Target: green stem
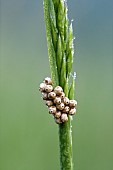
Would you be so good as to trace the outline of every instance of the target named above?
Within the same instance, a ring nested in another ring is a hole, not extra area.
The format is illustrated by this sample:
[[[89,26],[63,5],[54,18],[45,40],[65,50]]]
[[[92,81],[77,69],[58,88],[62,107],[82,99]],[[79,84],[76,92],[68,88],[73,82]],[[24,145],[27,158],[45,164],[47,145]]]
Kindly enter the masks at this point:
[[[72,55],[70,58],[69,51],[72,49],[71,46],[72,45],[68,46],[69,43],[73,42],[69,35],[67,34],[71,35],[69,33],[68,20],[66,10],[67,12],[67,6],[65,6],[64,0],[44,0],[44,13],[46,28],[46,32],[48,48],[49,61],[50,63],[51,75],[53,82],[54,86],[60,85],[63,88],[66,95],[68,97],[72,100],[74,92],[74,87],[72,84],[69,90],[68,80],[70,75],[70,74],[72,66]],[[73,170],[72,153],[72,140],[71,119],[69,115],[68,119],[69,118],[68,122],[60,124],[59,127],[59,136],[60,156],[60,160],[61,170]],[[71,91],[70,95],[67,93]],[[67,62],[68,59],[68,64]]]
[[[64,123],[60,125],[59,126],[59,135],[60,151],[60,160],[61,170],[71,170],[73,169],[72,156],[72,141],[71,126],[71,118],[69,118],[68,122]]]

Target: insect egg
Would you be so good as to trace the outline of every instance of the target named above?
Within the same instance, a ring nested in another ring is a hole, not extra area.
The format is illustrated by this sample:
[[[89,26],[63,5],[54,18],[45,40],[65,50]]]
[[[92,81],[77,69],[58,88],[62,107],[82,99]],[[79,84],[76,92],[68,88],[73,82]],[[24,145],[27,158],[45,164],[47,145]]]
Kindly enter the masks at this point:
[[[50,100],[46,100],[46,105],[49,107],[53,105],[53,102]]]
[[[57,111],[54,115],[55,118],[60,118],[61,116],[61,111]]]
[[[59,97],[55,97],[54,102],[56,104],[60,104],[61,102],[61,98]]]
[[[50,99],[54,99],[56,97],[56,93],[55,92],[52,92],[48,93],[48,98]]]
[[[47,85],[52,85],[52,81],[51,78],[47,77],[46,77],[44,81]]]
[[[63,110],[64,108],[64,103],[62,103],[57,105],[56,106],[58,110]]]
[[[43,97],[43,100],[47,100],[48,98],[48,93],[42,93]]]
[[[63,113],[61,116],[62,123],[63,122],[67,122],[68,121],[68,117],[67,114]]]
[[[73,115],[76,114],[76,110],[77,109],[74,108],[70,109],[69,114],[69,115]]]
[[[71,107],[75,107],[77,105],[77,101],[75,100],[70,100],[69,103],[70,108]]]
[[[48,93],[52,91],[53,90],[53,86],[49,85],[46,85],[45,87],[45,91]]]
[[[69,100],[66,96],[64,99],[65,100],[63,100],[65,105],[69,105]]]
[[[44,92],[45,90],[45,83],[41,83],[39,89],[39,91]]]
[[[62,111],[62,112],[67,113],[68,113],[70,109],[69,106],[65,106],[63,110]]]
[[[54,90],[54,91],[56,94],[57,95],[61,95],[63,91],[62,87],[58,86],[56,86]]]
[[[64,99],[65,95],[65,93],[63,91],[60,96],[61,99]]]
[[[51,114],[55,114],[56,112],[56,107],[54,106],[50,106],[49,109],[49,113]]]

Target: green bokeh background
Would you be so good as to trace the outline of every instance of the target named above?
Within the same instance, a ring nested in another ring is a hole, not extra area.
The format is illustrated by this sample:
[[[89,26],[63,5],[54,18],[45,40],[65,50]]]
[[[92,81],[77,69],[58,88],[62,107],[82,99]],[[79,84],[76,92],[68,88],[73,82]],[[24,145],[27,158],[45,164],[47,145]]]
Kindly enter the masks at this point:
[[[47,109],[41,99],[41,95],[38,90],[39,85],[46,76],[50,76],[49,64],[48,60],[46,38],[43,14],[43,4],[42,0],[0,0],[0,170],[60,170],[59,159],[58,127],[54,122],[52,117],[48,114]],[[112,31],[112,15],[113,1],[99,0],[92,1],[90,0],[68,0],[69,14],[69,19],[74,19],[73,24],[75,38],[75,55],[73,69],[77,73],[75,97],[78,101],[77,114],[72,122],[73,126],[73,144],[74,170],[112,170],[113,166],[113,119],[112,96],[113,92],[112,87],[112,47],[113,45],[112,40],[113,36]]]

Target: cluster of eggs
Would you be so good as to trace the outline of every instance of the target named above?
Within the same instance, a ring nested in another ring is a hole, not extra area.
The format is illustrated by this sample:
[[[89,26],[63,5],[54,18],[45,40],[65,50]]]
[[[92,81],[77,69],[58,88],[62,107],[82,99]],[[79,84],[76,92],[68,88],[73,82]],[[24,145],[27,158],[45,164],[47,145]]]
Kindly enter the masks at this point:
[[[75,108],[77,104],[77,101],[75,100],[70,100],[66,97],[65,96],[65,92],[64,94],[62,87],[58,86],[57,86],[54,88],[53,89],[52,82],[51,78],[47,77],[43,82],[42,84],[41,82],[39,89],[42,94],[43,98],[43,101],[44,99],[46,104],[48,107],[49,113],[53,115],[54,117],[55,122],[58,124],[65,122],[69,121],[68,120],[68,115],[69,115],[73,116],[72,115],[76,114],[76,108]]]

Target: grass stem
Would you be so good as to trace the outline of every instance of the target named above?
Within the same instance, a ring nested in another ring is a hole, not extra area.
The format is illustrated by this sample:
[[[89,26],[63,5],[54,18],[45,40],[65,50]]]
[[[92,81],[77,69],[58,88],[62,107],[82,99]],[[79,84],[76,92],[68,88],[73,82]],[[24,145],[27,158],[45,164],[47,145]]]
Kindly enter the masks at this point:
[[[65,0],[44,0],[44,14],[46,29],[46,33],[48,48],[48,52],[50,65],[51,75],[53,82],[53,86],[61,85],[65,93],[65,95],[71,99],[73,99],[74,95],[74,77],[71,86],[69,87],[69,83],[70,74],[72,69],[73,57],[73,39],[72,22],[69,27],[68,23],[69,24],[67,13],[67,5]],[[69,115],[68,120],[69,118],[68,122],[60,124],[59,127],[59,136],[60,156],[60,160],[61,170],[73,170],[72,151],[72,135],[71,118]]]

